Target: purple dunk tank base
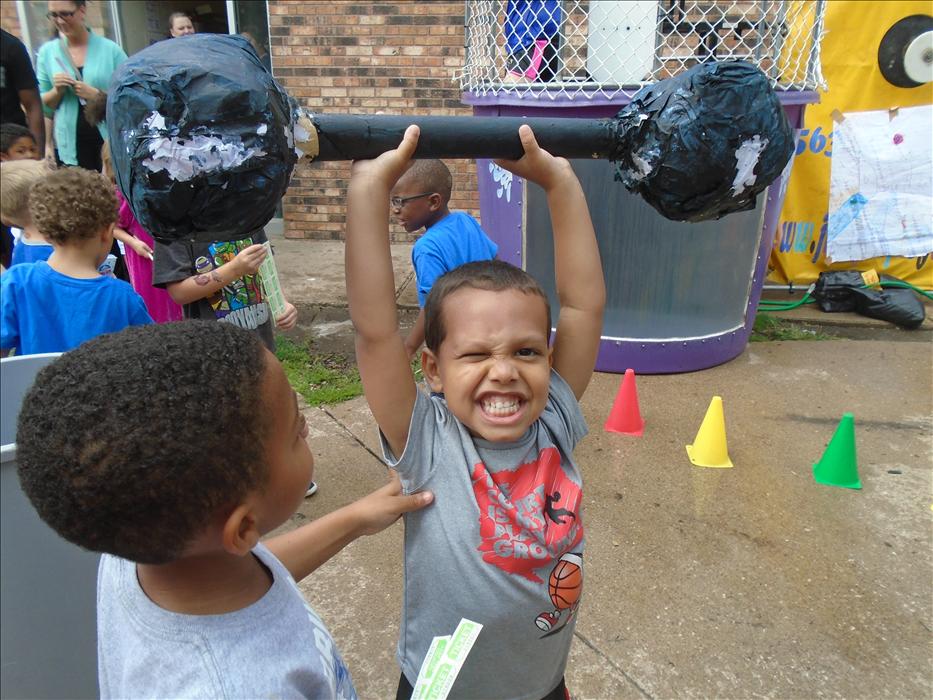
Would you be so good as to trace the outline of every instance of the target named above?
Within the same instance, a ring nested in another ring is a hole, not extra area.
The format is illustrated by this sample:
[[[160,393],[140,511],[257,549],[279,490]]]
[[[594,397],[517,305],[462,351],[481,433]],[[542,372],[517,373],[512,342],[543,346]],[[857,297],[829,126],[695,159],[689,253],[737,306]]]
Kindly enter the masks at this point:
[[[638,212],[632,222],[598,220],[606,194],[593,195],[579,169],[597,230],[609,292],[606,316],[596,367],[599,371],[623,373],[629,367],[642,374],[677,373],[705,369],[730,360],[742,353],[750,336],[782,205],[787,171],[760,196],[756,211],[732,214],[716,222],[726,229],[740,221],[745,245],[735,254],[725,245],[716,253],[720,266],[724,256],[735,255],[728,262],[728,274],[715,275],[703,285],[703,294],[722,295],[724,308],[732,308],[720,318],[707,318],[702,326],[676,328],[676,317],[690,318],[694,310],[689,299],[658,302],[646,284],[640,290],[620,289],[629,273],[645,274],[645,269],[631,270],[633,256],[623,255],[615,245],[605,245],[605,230],[612,229],[612,236],[624,235],[634,227],[649,222],[659,240],[668,231],[686,241],[666,265],[666,273],[673,264],[689,276],[694,268],[703,268],[703,255],[709,255],[710,229],[695,229],[696,255],[683,228],[699,225],[669,222],[654,212]],[[535,252],[536,240],[525,235],[534,223],[536,236],[543,216],[549,227],[549,217],[535,213],[544,206],[520,180],[485,159],[477,160],[481,216],[484,228],[500,247],[499,257],[532,272],[538,278],[547,276],[550,263]],[[609,100],[596,96],[589,100],[571,100],[549,96],[545,92],[520,98],[511,94],[480,96],[465,92],[462,100],[472,107],[476,116],[605,118],[613,116],[630,101],[635,90]],[[805,105],[819,100],[813,91],[781,91],[777,92],[793,129],[802,126]],[[632,297],[645,301],[642,309],[633,312]],[[619,197],[629,196],[620,183],[613,183],[618,189]],[[719,277],[727,287],[716,289]],[[543,282],[554,304],[553,291]],[[627,323],[626,318],[638,317],[637,323]]]

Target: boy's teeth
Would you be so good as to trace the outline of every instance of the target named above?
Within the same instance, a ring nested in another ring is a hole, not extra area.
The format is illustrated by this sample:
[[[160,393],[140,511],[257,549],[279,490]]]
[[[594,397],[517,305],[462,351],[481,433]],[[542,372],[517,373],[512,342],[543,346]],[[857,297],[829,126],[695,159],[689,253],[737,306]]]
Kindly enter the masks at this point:
[[[519,402],[514,399],[487,399],[482,402],[484,412],[494,415],[509,415],[516,412],[519,407]]]

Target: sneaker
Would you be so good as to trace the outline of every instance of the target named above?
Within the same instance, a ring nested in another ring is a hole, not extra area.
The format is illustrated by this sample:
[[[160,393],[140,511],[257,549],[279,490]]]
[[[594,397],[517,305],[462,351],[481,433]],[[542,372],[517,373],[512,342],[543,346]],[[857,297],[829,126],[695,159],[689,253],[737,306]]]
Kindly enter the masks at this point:
[[[317,484],[312,481],[306,490],[305,497],[309,497],[313,495],[317,492],[318,488]]]

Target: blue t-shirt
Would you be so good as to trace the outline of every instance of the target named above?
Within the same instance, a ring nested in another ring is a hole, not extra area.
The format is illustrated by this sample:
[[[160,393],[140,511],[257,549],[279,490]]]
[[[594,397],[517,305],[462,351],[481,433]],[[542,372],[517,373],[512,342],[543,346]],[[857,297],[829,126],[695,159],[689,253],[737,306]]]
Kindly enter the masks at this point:
[[[11,260],[11,266],[26,263],[48,260],[53,251],[52,246],[44,243],[40,244],[33,244],[25,242],[21,237],[15,244],[13,248]]]
[[[0,347],[7,349],[15,348],[19,355],[67,351],[96,336],[121,330],[127,326],[153,323],[142,299],[127,282],[104,276],[89,279],[79,279],[66,276],[54,270],[44,261],[12,266],[0,279]]]
[[[423,307],[428,294],[437,278],[459,266],[469,262],[494,259],[497,253],[498,247],[486,234],[472,216],[463,212],[452,212],[429,228],[425,232],[414,245],[412,253],[412,263],[417,277],[419,305]]]

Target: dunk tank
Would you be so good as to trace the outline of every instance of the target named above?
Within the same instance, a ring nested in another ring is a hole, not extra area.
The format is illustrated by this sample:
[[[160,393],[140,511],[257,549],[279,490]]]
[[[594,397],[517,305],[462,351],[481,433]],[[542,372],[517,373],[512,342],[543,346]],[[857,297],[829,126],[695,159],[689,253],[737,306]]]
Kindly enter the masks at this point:
[[[815,90],[823,85],[818,58],[824,3],[791,1],[758,2],[657,0],[502,0],[466,4],[466,64],[460,80],[464,99],[476,116],[610,118],[629,105],[638,90],[708,62],[739,60],[754,64],[768,77],[794,130],[802,125],[805,106],[818,100]],[[584,189],[599,242],[607,288],[607,301],[597,369],[610,372],[668,373],[701,370],[727,361],[742,353],[751,333],[790,168],[758,197],[753,208],[698,223],[671,221],[616,181],[617,167],[605,159],[570,159]],[[550,219],[543,190],[496,166],[492,159],[477,159],[482,226],[500,247],[499,257],[525,269],[543,283],[555,311],[559,306],[554,283]]]

